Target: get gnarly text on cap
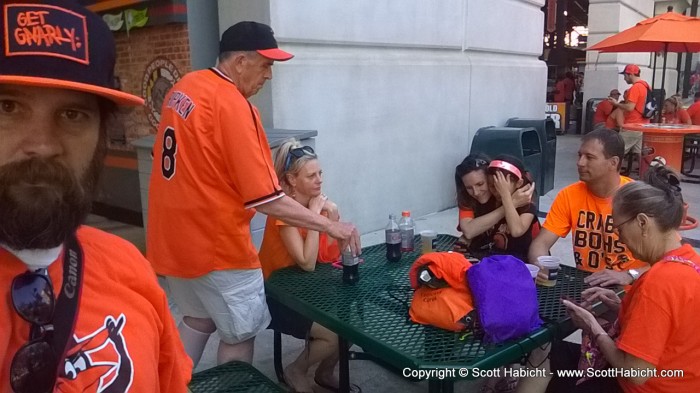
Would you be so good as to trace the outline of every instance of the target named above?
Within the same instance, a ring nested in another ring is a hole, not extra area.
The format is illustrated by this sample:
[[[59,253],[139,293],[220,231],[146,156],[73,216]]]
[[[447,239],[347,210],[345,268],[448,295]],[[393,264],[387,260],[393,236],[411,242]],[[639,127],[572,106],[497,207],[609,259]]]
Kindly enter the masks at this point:
[[[6,56],[16,56],[27,55],[60,57],[89,65],[87,40],[88,38],[86,20],[85,16],[64,8],[49,5],[35,4],[12,4],[5,6],[5,40],[7,44],[5,50]]]

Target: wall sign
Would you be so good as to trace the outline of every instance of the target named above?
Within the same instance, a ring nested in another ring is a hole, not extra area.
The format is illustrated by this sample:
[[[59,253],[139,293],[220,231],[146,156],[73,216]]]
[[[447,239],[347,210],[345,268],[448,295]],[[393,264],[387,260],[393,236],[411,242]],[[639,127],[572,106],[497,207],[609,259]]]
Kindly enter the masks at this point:
[[[559,132],[565,132],[568,127],[568,117],[567,104],[563,102],[547,102],[545,108],[545,116],[552,119],[554,121],[556,130]]]
[[[165,97],[167,93],[181,77],[180,73],[175,65],[169,59],[162,57],[157,57],[147,66],[142,81],[142,90],[141,95],[144,97],[147,110],[147,116],[149,121],[152,126],[157,128],[160,121],[160,114]]]

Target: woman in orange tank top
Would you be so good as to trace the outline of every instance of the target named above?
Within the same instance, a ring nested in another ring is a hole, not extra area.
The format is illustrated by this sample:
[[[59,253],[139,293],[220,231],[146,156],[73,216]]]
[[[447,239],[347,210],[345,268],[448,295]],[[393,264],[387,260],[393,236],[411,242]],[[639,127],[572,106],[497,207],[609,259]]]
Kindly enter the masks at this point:
[[[272,316],[271,328],[301,339],[307,339],[307,343],[301,354],[284,370],[285,380],[291,389],[296,392],[313,392],[313,384],[307,377],[308,370],[313,364],[318,364],[313,382],[322,387],[338,389],[338,380],[333,373],[338,360],[338,336],[324,327],[307,319],[276,301],[268,297],[268,307]],[[317,263],[332,262],[339,258],[340,252],[337,242],[323,233],[292,226],[270,215],[267,220],[264,236],[259,255],[266,280],[275,270],[295,266],[309,272],[313,272]],[[337,206],[322,193],[322,170],[314,150],[309,146],[302,146],[297,140],[290,140],[285,142],[274,151],[273,160],[279,182],[285,193],[316,214],[322,214],[335,221],[340,220]]]

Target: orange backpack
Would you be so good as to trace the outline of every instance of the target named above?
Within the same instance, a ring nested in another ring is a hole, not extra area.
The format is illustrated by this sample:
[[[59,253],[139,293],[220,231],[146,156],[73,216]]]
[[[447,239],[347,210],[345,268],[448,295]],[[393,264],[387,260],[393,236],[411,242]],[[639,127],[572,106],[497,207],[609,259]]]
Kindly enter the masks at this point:
[[[419,258],[412,266],[409,272],[411,284],[415,291],[409,310],[409,315],[412,321],[416,323],[433,326],[452,331],[463,331],[473,327],[475,322],[474,303],[466,279],[466,273],[471,264],[461,253],[445,252],[427,253]],[[421,280],[421,275],[426,269],[430,272],[432,286],[426,285],[426,280]]]

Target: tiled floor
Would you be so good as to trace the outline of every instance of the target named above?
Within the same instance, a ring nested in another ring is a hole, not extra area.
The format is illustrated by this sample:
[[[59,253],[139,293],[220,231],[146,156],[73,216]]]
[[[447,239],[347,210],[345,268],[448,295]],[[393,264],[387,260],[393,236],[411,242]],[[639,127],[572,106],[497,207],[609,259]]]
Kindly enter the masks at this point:
[[[365,361],[351,361],[351,381],[361,386],[364,392],[392,392],[403,393],[427,391],[427,383],[411,383],[371,362]],[[558,137],[557,155],[554,190],[540,198],[540,210],[547,212],[558,190],[578,180],[576,161],[580,137],[576,135],[567,135]],[[417,231],[431,229],[443,233],[456,234],[457,210],[454,208],[422,217],[416,219]],[[132,242],[143,251],[145,247],[144,233],[143,229],[107,220],[101,217],[91,216],[87,223],[123,237]],[[273,341],[272,332],[267,330],[256,339],[254,365],[271,379],[275,379],[272,359],[273,351]],[[682,183],[684,200],[690,204],[689,215],[700,218],[700,185]],[[303,341],[288,337],[283,337],[283,355],[285,364],[291,361],[302,349]],[[561,257],[566,264],[574,265],[570,238],[558,240],[551,253]],[[218,341],[214,334],[210,340],[197,370],[201,370],[214,366],[216,362],[216,348]],[[383,242],[384,238],[383,230],[362,234],[362,245],[366,246]],[[456,386],[457,392],[477,391],[481,381],[459,382]],[[682,233],[685,238],[700,240],[700,229],[693,229]],[[174,308],[173,313],[178,321],[181,317]],[[319,392],[326,391],[318,387]]]

